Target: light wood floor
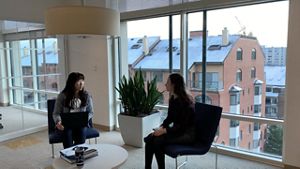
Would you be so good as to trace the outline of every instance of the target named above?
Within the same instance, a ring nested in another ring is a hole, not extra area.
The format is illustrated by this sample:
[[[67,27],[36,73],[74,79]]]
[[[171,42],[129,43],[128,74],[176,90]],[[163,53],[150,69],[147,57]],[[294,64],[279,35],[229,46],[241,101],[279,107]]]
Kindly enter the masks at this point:
[[[7,107],[0,107],[0,113],[2,114],[2,118],[0,121],[4,127],[5,128],[0,129],[0,136],[2,136],[2,137],[6,134],[27,129],[42,126],[47,126],[47,113],[39,113],[27,111],[9,106]]]
[[[47,131],[43,131],[8,141],[0,143],[0,169],[51,169],[52,160],[51,155],[51,147],[48,142],[48,138]],[[127,150],[129,155],[127,161],[119,169],[144,169],[144,149],[124,145],[124,143],[119,132],[115,131],[111,132],[101,132],[100,138],[97,139],[98,143],[106,143],[118,145],[123,147]],[[279,168],[263,164],[222,155],[218,155],[218,169],[279,169]],[[183,169],[214,169],[215,159],[215,153],[209,153],[203,156],[193,156],[189,157],[189,162]],[[174,169],[174,160],[166,156],[166,169]],[[56,144],[55,147],[56,157],[58,154],[59,150],[63,148],[61,144]],[[157,169],[155,160],[153,163],[153,169]],[[94,138],[91,141],[92,145],[94,142]]]

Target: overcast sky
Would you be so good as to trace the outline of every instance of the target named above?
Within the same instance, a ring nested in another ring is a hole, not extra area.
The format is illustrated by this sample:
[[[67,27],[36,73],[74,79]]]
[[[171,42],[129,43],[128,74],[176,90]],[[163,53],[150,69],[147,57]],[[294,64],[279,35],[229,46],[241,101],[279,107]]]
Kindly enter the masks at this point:
[[[253,5],[244,7],[240,7],[208,11],[207,14],[207,27],[209,35],[220,35],[224,26],[228,29],[230,34],[241,34],[244,32],[247,34],[252,33],[258,40],[260,44],[270,47],[286,47],[287,45],[288,12],[288,1],[277,2],[257,5]],[[163,39],[168,39],[168,17],[164,17],[160,18],[150,19],[138,21],[132,21],[128,23],[128,37],[141,37],[145,35],[150,36],[159,36]],[[188,27],[189,31],[202,30],[202,12],[189,14],[189,23]],[[174,38],[178,38],[180,36],[179,32],[180,24],[180,16],[174,16],[173,23],[173,34]]]

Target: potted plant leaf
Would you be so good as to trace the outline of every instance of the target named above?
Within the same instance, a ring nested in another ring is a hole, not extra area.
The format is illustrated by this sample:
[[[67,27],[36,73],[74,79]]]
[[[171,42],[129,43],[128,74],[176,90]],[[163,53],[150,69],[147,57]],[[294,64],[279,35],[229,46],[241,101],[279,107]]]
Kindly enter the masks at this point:
[[[162,93],[158,91],[156,84],[156,77],[152,80],[145,83],[141,69],[135,72],[134,76],[127,78],[123,76],[116,89],[120,95],[121,103],[124,111],[119,114],[118,118],[121,134],[125,143],[137,147],[144,147],[143,138],[152,131],[152,129],[160,125],[160,115],[159,111],[153,109],[156,104],[159,103]]]

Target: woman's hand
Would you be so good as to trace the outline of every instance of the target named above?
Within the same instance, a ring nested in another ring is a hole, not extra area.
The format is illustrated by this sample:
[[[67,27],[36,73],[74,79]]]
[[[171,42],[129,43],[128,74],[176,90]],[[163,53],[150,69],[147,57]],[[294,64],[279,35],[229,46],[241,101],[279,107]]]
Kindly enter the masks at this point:
[[[166,129],[162,127],[161,127],[157,129],[153,132],[154,137],[155,136],[159,136],[167,133]]]
[[[64,130],[64,127],[61,123],[61,121],[58,121],[56,125],[56,128],[60,130]]]

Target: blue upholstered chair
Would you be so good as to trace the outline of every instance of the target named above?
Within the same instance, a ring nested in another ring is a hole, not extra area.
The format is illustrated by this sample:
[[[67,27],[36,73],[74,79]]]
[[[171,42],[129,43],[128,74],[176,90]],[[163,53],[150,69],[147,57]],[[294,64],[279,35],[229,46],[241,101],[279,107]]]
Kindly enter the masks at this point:
[[[52,146],[52,158],[54,158],[54,144],[57,143],[62,143],[62,137],[63,139],[62,132],[55,129],[55,123],[52,116],[54,109],[56,99],[49,99],[51,100],[47,100],[48,119],[48,130],[49,142]],[[99,131],[95,128],[93,128],[92,120],[93,119],[89,120],[89,128],[87,128],[87,133],[86,138],[88,139],[95,138],[95,143],[97,143],[97,137],[101,136],[100,135]]]
[[[187,160],[185,161],[180,165],[178,165],[177,157],[181,156],[196,155],[202,155],[206,154],[209,150],[211,146],[215,136],[219,123],[221,117],[222,109],[221,107],[207,104],[200,103],[196,103],[195,106],[195,113],[196,135],[196,143],[193,145],[183,145],[175,144],[167,145],[165,148],[165,154],[173,158],[175,158],[176,168],[177,169],[186,164]]]

